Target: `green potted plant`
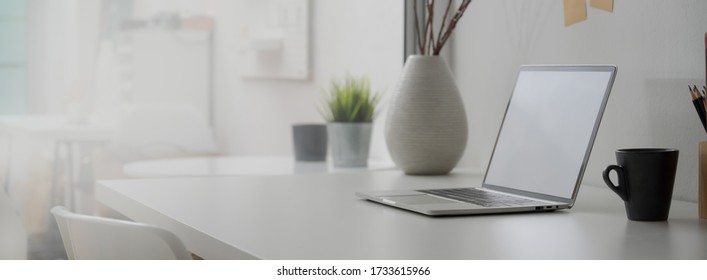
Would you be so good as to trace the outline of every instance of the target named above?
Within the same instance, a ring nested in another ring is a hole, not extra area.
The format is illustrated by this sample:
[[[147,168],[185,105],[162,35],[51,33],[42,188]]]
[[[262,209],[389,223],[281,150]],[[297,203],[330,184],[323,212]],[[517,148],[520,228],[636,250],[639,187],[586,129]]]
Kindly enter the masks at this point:
[[[330,146],[330,151],[334,166],[339,167],[363,167],[367,166],[373,120],[376,116],[376,109],[379,99],[379,94],[371,92],[369,79],[364,77],[358,78],[347,76],[344,81],[333,80],[327,93],[320,111],[328,123],[327,130]]]

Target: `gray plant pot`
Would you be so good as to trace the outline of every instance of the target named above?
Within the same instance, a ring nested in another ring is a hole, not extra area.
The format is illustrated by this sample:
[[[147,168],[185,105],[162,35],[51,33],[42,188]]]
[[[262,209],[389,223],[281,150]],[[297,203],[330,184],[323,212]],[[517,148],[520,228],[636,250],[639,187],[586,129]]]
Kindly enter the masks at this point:
[[[372,123],[328,123],[327,130],[329,139],[331,156],[335,167],[366,167],[369,154],[372,129]]]
[[[327,153],[327,128],[325,124],[293,124],[292,128],[295,157],[295,161],[326,161]]]

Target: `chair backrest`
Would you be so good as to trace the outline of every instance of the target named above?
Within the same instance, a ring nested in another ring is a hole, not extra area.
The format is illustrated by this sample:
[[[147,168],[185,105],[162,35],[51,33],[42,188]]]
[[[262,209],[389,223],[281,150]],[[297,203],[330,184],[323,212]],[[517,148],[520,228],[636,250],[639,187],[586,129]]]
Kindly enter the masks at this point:
[[[5,194],[4,192],[0,191],[0,260],[14,260],[27,259],[27,237],[23,222],[16,212],[12,202]]]
[[[127,221],[118,220],[72,213],[62,206],[55,206],[50,210],[55,218],[69,259],[112,260],[141,260],[156,259],[160,260],[177,259],[191,259],[191,255],[187,250],[181,240],[173,233],[165,229],[151,225]]]
[[[176,156],[181,154],[200,153],[205,154],[218,152],[212,129],[203,113],[192,106],[185,104],[140,104],[130,109],[119,125],[114,138],[114,146],[126,157],[133,153],[136,159],[167,156]]]

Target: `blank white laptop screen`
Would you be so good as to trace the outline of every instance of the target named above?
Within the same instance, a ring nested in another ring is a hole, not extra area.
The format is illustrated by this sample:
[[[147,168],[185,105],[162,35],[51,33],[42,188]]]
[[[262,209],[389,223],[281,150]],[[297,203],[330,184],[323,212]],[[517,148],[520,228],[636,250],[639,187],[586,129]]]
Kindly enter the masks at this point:
[[[584,163],[584,159],[599,112],[612,75],[611,71],[520,71],[507,112],[497,139],[496,146],[483,184],[506,187],[564,198],[572,198],[575,185]]]

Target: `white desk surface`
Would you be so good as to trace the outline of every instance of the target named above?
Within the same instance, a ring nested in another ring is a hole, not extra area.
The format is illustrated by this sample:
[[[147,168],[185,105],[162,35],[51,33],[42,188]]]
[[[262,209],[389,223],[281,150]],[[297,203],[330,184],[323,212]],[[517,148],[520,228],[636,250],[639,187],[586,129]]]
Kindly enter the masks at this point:
[[[175,177],[253,175],[281,175],[303,173],[320,173],[359,172],[370,170],[395,169],[394,163],[371,160],[366,168],[337,168],[326,162],[297,162],[291,157],[194,157],[192,158],[183,158],[137,161],[126,164],[123,168],[123,172],[130,177]]]
[[[99,201],[137,221],[160,225],[173,231],[184,240],[190,250],[206,259],[231,259],[248,258],[271,259],[707,259],[707,221],[697,219],[697,204],[673,200],[669,221],[665,222],[635,222],[627,220],[621,199],[605,187],[582,186],[574,209],[553,212],[434,218],[362,200],[354,196],[355,191],[365,189],[379,189],[476,186],[481,177],[457,172],[447,176],[407,176],[396,170],[355,173],[225,177],[213,177],[98,181],[96,192]]]

